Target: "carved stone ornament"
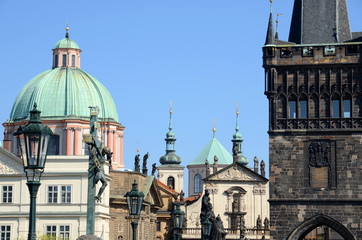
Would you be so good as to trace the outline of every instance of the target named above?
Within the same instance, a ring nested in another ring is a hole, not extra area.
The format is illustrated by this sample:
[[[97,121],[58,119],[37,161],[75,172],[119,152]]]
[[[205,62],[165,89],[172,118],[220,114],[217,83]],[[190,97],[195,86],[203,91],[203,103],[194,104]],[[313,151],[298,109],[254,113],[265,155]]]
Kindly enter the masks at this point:
[[[209,179],[212,180],[224,180],[251,181],[259,181],[259,179],[251,174],[252,173],[247,172],[241,168],[236,167],[236,168],[233,167],[219,173],[211,178]]]
[[[23,168],[20,164],[16,163],[13,162],[3,156],[1,156],[0,161],[0,174],[22,174],[23,172]]]
[[[253,188],[253,194],[256,195],[265,195],[266,193],[266,189],[264,187],[256,186]]]

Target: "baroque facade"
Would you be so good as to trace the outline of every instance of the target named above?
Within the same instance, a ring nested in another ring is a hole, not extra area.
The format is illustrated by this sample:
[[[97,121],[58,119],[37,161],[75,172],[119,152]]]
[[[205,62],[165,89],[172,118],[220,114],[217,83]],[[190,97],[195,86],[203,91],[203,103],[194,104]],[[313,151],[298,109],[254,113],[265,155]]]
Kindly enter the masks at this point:
[[[295,0],[292,21],[290,30],[289,41],[280,41],[274,34],[272,12],[270,18],[266,42],[263,48],[263,66],[265,70],[265,93],[269,102],[270,201],[271,239],[284,239],[293,240],[306,239],[310,236],[349,240],[362,238],[360,219],[362,213],[360,160],[362,156],[360,144],[362,140],[362,107],[361,34],[350,32],[346,0],[322,0],[317,2],[312,0]],[[324,229],[322,233],[317,233],[320,226]]]

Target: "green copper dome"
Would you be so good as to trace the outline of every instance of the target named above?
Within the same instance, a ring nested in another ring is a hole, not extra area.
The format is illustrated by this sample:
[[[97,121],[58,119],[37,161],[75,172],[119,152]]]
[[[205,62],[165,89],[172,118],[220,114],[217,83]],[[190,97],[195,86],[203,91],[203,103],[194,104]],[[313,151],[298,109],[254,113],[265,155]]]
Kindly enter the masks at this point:
[[[204,148],[191,163],[190,165],[196,165],[205,164],[205,160],[207,159],[210,165],[214,163],[214,156],[217,156],[218,160],[218,164],[228,165],[232,163],[233,163],[233,157],[218,140],[214,137],[213,138]]]
[[[74,41],[70,39],[68,38],[70,37],[67,37],[63,39],[58,41],[55,46],[54,49],[63,48],[80,49],[77,43]]]
[[[64,67],[46,71],[38,75],[26,84],[17,97],[12,109],[10,117],[10,121],[19,121],[25,119],[28,115],[35,102],[41,112],[42,119],[54,119],[77,118],[89,120],[89,106],[99,106],[99,120],[106,120],[118,122],[118,116],[115,104],[108,90],[96,79],[86,72],[78,68]]]

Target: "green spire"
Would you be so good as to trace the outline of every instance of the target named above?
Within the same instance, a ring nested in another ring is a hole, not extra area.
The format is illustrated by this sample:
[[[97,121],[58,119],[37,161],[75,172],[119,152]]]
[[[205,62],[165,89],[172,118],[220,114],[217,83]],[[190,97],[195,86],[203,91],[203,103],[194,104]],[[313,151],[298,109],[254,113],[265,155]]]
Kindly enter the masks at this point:
[[[242,141],[243,141],[242,138],[241,134],[239,132],[238,118],[239,112],[237,107],[236,112],[236,123],[235,132],[231,141],[233,142],[233,146],[232,150],[233,154],[233,162],[239,162],[244,165],[247,165],[249,161],[247,158],[242,155],[242,147],[241,149]]]
[[[160,162],[162,165],[171,164],[177,164],[177,165],[181,163],[181,158],[175,154],[175,142],[176,140],[174,132],[172,132],[172,107],[170,107],[170,111],[169,112],[170,116],[169,125],[169,130],[167,134],[166,135],[166,140],[165,138],[166,144],[166,154],[160,158]]]

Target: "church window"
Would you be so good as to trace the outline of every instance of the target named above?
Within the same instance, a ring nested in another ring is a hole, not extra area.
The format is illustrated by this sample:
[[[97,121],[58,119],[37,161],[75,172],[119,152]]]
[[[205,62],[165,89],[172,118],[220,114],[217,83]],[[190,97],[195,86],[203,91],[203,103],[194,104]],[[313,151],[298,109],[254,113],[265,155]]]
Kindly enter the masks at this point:
[[[338,100],[332,100],[332,116],[333,118],[337,118],[340,117],[340,101]]]
[[[62,66],[65,67],[67,63],[66,64],[67,60],[66,57],[67,59],[67,55],[65,54],[63,54],[62,57]]]
[[[291,119],[295,119],[297,117],[296,114],[296,101],[289,101],[289,118]]]
[[[171,189],[175,189],[175,181],[173,177],[168,177],[167,182],[167,186],[171,188]]]
[[[3,240],[11,240],[11,226],[9,225],[0,225],[0,239]]]
[[[201,176],[200,174],[196,174],[194,177],[194,193],[201,193],[202,191],[202,183]]]
[[[54,67],[58,67],[59,59],[59,55],[57,54],[55,55],[54,56]]]
[[[60,139],[59,135],[51,135],[49,141],[48,146],[48,150],[47,154],[50,155],[59,155],[59,144],[60,140],[58,139]]]
[[[13,186],[2,186],[2,203],[12,203],[13,201]]]
[[[75,55],[72,55],[72,67],[75,67]]]
[[[346,118],[350,118],[351,116],[351,100],[347,99],[343,100],[343,117]]]
[[[307,118],[307,101],[305,100],[301,100],[300,103],[300,118]]]

